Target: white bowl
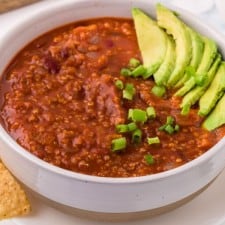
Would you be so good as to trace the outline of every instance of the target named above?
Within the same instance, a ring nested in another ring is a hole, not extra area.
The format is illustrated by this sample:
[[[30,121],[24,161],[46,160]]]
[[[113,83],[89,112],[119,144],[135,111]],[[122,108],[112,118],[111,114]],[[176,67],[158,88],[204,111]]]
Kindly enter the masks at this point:
[[[221,172],[225,165],[225,139],[222,140],[207,152],[198,158],[178,168],[162,173],[140,177],[132,178],[107,178],[85,175],[64,170],[44,162],[28,152],[15,142],[1,126],[0,129],[0,154],[3,161],[10,170],[18,179],[35,192],[46,198],[67,206],[96,212],[113,213],[120,213],[137,212],[156,209],[173,204],[187,198],[205,187]],[[118,0],[109,1],[103,0],[73,0],[69,1],[60,1],[48,8],[43,9],[42,13],[34,14],[5,35],[0,45],[0,75],[2,73],[16,53],[28,43],[36,37],[43,33],[52,29],[71,22],[88,18],[112,16],[117,17],[131,17],[131,8],[134,6],[144,9],[154,16],[155,9],[155,5],[148,0],[128,0],[124,1]],[[214,39],[217,43],[223,55],[225,56],[225,38],[206,25],[194,16],[181,10],[176,9],[183,20],[192,27],[201,33]]]

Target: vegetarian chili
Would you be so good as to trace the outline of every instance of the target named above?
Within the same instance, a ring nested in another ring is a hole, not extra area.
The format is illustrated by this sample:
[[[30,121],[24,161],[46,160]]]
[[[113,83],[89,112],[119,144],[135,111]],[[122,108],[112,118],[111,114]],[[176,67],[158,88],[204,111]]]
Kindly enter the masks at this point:
[[[105,177],[131,177],[148,175],[168,170],[184,164],[200,156],[216,143],[225,133],[224,128],[209,132],[201,128],[201,118],[197,115],[197,111],[193,108],[187,116],[182,116],[179,109],[180,99],[172,97],[172,92],[167,90],[163,97],[154,94],[157,88],[152,89],[155,85],[151,78],[145,79],[133,76],[126,76],[128,63],[140,68],[141,57],[132,20],[115,18],[98,18],[74,23],[47,33],[32,42],[19,53],[10,64],[2,76],[0,90],[0,115],[2,124],[10,135],[24,148],[42,160],[65,169],[81,173]]]

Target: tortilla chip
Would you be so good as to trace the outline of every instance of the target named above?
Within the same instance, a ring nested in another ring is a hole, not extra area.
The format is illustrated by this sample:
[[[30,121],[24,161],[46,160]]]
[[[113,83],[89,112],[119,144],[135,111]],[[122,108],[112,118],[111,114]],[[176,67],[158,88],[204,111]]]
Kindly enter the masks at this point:
[[[27,214],[31,211],[31,207],[29,202],[24,191],[19,184],[6,168],[2,163],[0,159],[0,220],[6,218],[21,216]]]

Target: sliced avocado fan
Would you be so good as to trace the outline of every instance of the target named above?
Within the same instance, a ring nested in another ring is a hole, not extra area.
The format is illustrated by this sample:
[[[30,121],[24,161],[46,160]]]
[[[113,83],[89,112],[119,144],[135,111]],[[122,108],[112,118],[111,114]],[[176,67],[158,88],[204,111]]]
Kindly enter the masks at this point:
[[[219,127],[224,124],[225,124],[225,115],[224,111],[225,107],[225,94],[223,94],[222,98],[219,100],[216,106],[213,110],[205,120],[202,125],[206,130],[211,131]]]
[[[185,27],[184,23],[175,15],[175,13],[160,4],[157,4],[156,8],[158,25],[166,30],[167,33],[172,35],[174,40],[175,40],[176,46],[175,51],[176,49],[176,58],[175,67],[173,71],[168,80],[167,84],[169,87],[173,87],[182,77],[184,74],[185,69],[187,65],[189,65],[192,56],[191,39],[190,35],[186,28]]]
[[[217,47],[215,43],[215,42],[208,38],[204,37],[202,37],[202,39],[204,42],[204,51],[202,56],[201,61],[197,69],[196,73],[192,74],[192,75],[184,84],[184,86],[179,89],[175,94],[175,96],[183,96],[191,90],[196,84],[195,78],[202,76],[202,79],[207,76],[207,73],[215,58],[217,51]]]
[[[151,75],[159,68],[163,61],[166,54],[167,46],[167,40],[168,38],[166,33],[158,26],[156,22],[147,15],[144,12],[137,8],[133,8],[132,10],[132,14],[134,21],[136,32],[138,43],[141,53],[143,61],[143,65],[147,68],[148,73]]]
[[[210,86],[209,87],[202,96],[199,101],[199,110],[198,114],[201,116],[206,116],[215,106],[217,102],[221,97],[224,93],[225,87],[225,62],[222,62],[219,67],[213,80]]]
[[[143,76],[144,80],[153,74],[155,83],[159,86],[165,86],[174,89],[180,88],[173,95],[183,97],[181,104],[181,114],[186,115],[194,104],[198,103],[199,108],[198,115],[205,117],[202,127],[210,131],[224,124],[225,124],[225,113],[223,113],[225,106],[225,61],[222,61],[222,57],[217,48],[216,43],[212,40],[196,32],[189,27],[182,21],[178,17],[174,12],[159,4],[156,5],[157,22],[150,17],[138,8],[131,9],[134,21],[138,43],[142,57],[144,66],[147,70],[147,76]]]
[[[187,29],[190,34],[191,38],[192,46],[192,56],[189,66],[188,64],[188,68],[193,69],[191,70],[196,71],[202,59],[203,52],[204,48],[204,43],[200,35],[190,28],[191,27],[186,26]],[[175,88],[177,88],[183,85],[189,78],[189,75],[186,71],[184,75],[180,80],[179,80],[175,86]]]
[[[182,114],[185,114],[185,110],[188,110],[191,106],[195,104],[205,92],[208,87],[214,78],[219,65],[221,61],[221,56],[222,55],[218,54],[212,66],[207,74],[207,78],[202,86],[197,86],[191,90],[191,91],[186,94],[182,100],[181,106],[182,110]],[[187,111],[186,113],[188,113]]]

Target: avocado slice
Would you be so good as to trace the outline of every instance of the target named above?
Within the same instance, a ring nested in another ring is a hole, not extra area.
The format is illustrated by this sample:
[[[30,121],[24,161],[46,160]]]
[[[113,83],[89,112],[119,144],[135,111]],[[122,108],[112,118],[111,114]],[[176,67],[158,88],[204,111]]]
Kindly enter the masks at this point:
[[[221,56],[222,55],[218,54],[214,62],[207,75],[207,79],[206,80],[202,86],[197,86],[191,90],[191,91],[186,94],[182,100],[181,107],[182,109],[189,108],[197,102],[204,93],[214,78],[217,71],[219,65],[221,61]]]
[[[167,33],[172,35],[174,40],[175,40],[176,46],[175,51],[176,49],[176,58],[175,67],[173,71],[168,80],[167,84],[169,87],[173,87],[182,77],[184,75],[184,71],[186,67],[190,62],[192,54],[191,42],[191,38],[189,33],[186,28],[185,24],[175,15],[176,14],[159,3],[156,6],[157,17],[158,25],[163,28],[167,31]]]
[[[201,76],[206,77],[210,67],[212,64],[214,60],[217,53],[217,47],[215,43],[215,42],[208,38],[202,36],[202,40],[204,41],[204,51],[202,56],[201,61],[197,69],[196,73],[185,82],[183,87],[180,88],[175,94],[175,96],[183,96],[192,89],[195,85],[196,84],[194,76]]]
[[[132,10],[132,14],[134,21],[137,38],[143,61],[143,65],[147,68],[149,75],[152,75],[159,67],[162,63],[164,59],[166,53],[167,47],[167,39],[168,39],[167,35],[157,24],[157,23],[141,10],[138,8],[133,8]]]
[[[203,74],[207,72],[211,66],[214,60],[217,53],[217,47],[216,43],[212,40],[206,37],[202,36],[202,38],[204,42],[204,50],[202,58],[198,68],[196,72],[198,74]]]
[[[213,110],[205,120],[202,125],[206,130],[211,131],[219,127],[224,124],[225,124],[225,115],[224,111],[225,105],[225,95],[223,92],[223,95],[221,99],[219,100],[217,104]]]
[[[217,102],[223,94],[225,89],[225,62],[223,61],[220,65],[212,82],[208,89],[205,92],[202,96],[199,101],[199,110],[198,114],[201,116],[205,116],[213,109]]]
[[[192,45],[192,56],[189,67],[195,71],[196,71],[201,61],[203,53],[204,45],[204,43],[202,39],[201,40],[201,36],[189,27],[187,25],[187,29],[190,34]],[[179,80],[175,86],[175,88],[177,88],[183,85],[189,78],[189,74],[186,72],[185,72],[184,76]]]
[[[174,68],[176,56],[175,53],[175,44],[174,40],[170,37],[168,35],[168,40],[167,49],[164,61],[163,62],[159,68],[153,75],[155,81],[157,85],[162,86],[160,85],[166,86],[168,79]]]

